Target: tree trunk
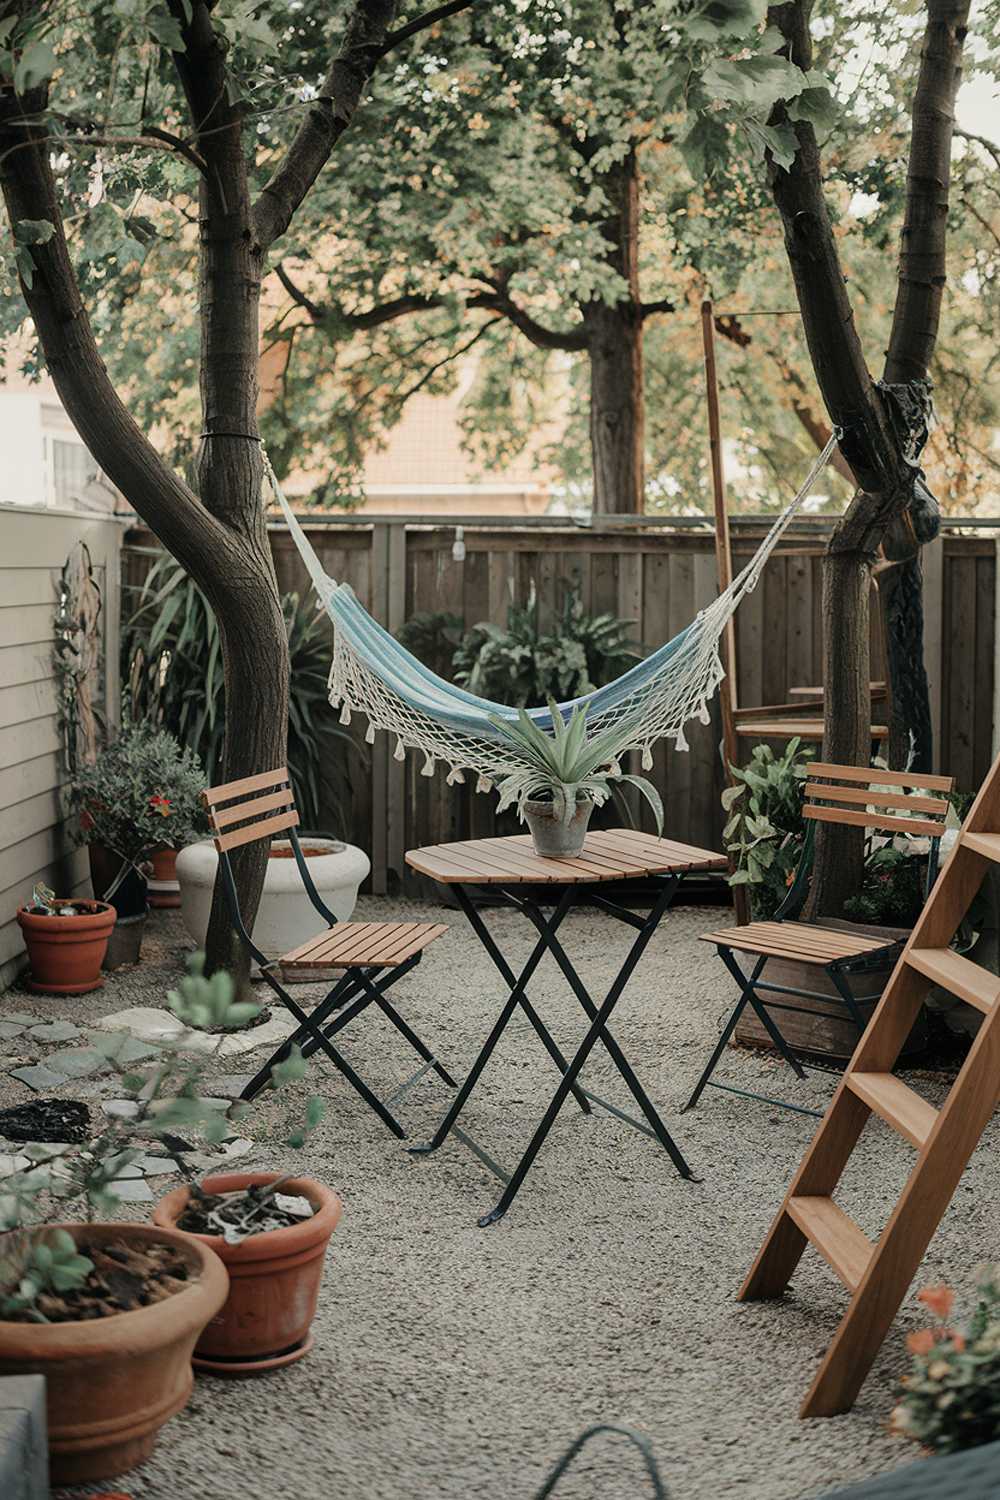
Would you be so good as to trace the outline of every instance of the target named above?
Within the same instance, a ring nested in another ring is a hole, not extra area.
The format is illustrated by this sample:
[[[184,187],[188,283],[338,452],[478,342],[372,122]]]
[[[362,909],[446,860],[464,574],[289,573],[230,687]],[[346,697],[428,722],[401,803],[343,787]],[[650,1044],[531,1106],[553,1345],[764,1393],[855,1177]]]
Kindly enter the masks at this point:
[[[607,263],[626,285],[627,293],[614,305],[595,299],[583,308],[590,363],[590,432],[593,480],[593,509],[595,514],[640,514],[645,510],[643,343],[638,267],[639,180],[636,153],[632,152],[606,176],[602,184],[612,210],[601,229],[608,246]]]
[[[879,574],[879,590],[884,632],[887,672],[890,693],[889,742],[887,756],[891,769],[929,773],[933,771],[933,739],[929,687],[923,653],[922,561],[919,551],[911,557],[887,568]]]
[[[836,550],[836,533],[824,558],[823,585],[823,628],[826,675],[823,757],[834,764],[867,765],[870,751],[870,668],[869,603],[871,584],[872,554],[852,548]],[[859,890],[863,875],[864,843],[855,827],[817,822],[814,874],[805,913],[807,919],[820,915],[843,916],[843,902]]]
[[[593,509],[595,514],[641,514],[644,509],[644,413],[642,327],[633,307],[624,302],[613,306],[594,304],[586,310],[586,321],[590,334],[590,434],[593,476]]]

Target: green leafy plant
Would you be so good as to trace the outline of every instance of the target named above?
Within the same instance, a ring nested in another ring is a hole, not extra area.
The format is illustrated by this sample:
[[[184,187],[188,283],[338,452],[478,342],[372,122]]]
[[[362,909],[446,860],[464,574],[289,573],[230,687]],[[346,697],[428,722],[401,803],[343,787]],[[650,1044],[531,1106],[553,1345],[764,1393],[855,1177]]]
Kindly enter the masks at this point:
[[[437,675],[447,678],[451,677],[456,654],[466,637],[461,615],[446,611],[415,612],[397,631],[397,637],[401,644]]]
[[[913,1361],[910,1372],[902,1381],[901,1398],[892,1418],[892,1430],[942,1454],[973,1447],[1000,1438],[1000,1266],[993,1265],[979,1273],[979,1301],[966,1328],[949,1327],[954,1295],[947,1286],[926,1288],[919,1298],[937,1317],[936,1326],[911,1333],[906,1341]]]
[[[544,633],[539,627],[539,602],[533,581],[526,605],[520,606],[510,599],[506,627],[481,622],[465,633],[453,653],[454,681],[471,692],[495,702],[517,707],[540,704],[552,696],[562,701],[581,696],[613,680],[641,658],[631,638],[632,624],[609,613],[589,614],[584,607],[578,585],[563,581],[561,610],[552,630]]]
[[[92,764],[81,764],[70,787],[70,801],[80,815],[79,837],[84,843],[99,842],[118,854],[127,868],[135,865],[142,857],[160,846],[179,848],[206,834],[208,827],[200,797],[206,781],[197,755],[188,747],[181,747],[170,732],[127,720],[114,743],[101,750]]]
[[[736,867],[729,879],[730,885],[747,885],[754,917],[766,919],[774,914],[787,892],[799,862],[804,841],[804,821],[802,815],[803,788],[813,751],[795,736],[778,757],[766,743],[754,746],[747,767],[730,767],[736,784],[723,790],[722,804],[729,817],[723,831],[724,844]]]
[[[926,840],[910,840],[903,834],[899,839],[870,849],[866,857],[863,883],[859,893],[844,902],[845,912],[856,920],[877,925],[888,924],[908,927],[913,925],[924,904],[926,876],[926,852],[905,846],[926,843]]]
[[[122,670],[132,716],[160,724],[199,755],[209,784],[218,778],[224,747],[225,697],[220,638],[216,618],[203,592],[171,556],[159,553],[136,592],[122,631]],[[290,592],[282,598],[291,671],[287,760],[304,824],[318,827],[322,816],[342,823],[351,798],[346,749],[364,754],[350,733],[337,723],[327,701],[331,641],[325,617],[300,604],[299,595]]]
[[[657,791],[645,777],[623,773],[617,760],[631,739],[628,731],[606,730],[588,739],[586,731],[586,707],[576,707],[566,721],[553,700],[548,701],[553,727],[551,735],[539,727],[521,707],[515,722],[491,714],[490,719],[513,748],[520,765],[498,779],[499,799],[498,812],[515,805],[523,822],[525,802],[538,797],[552,801],[557,815],[566,824],[572,819],[578,800],[589,796],[599,807],[612,795],[612,783],[635,785],[653,810],[658,832],[662,832],[664,807]]]
[[[139,1066],[134,1063],[135,1043],[126,1033],[111,1033],[90,1047],[94,1063],[109,1063],[133,1107],[126,1115],[114,1114],[95,1138],[72,1149],[40,1145],[21,1148],[30,1165],[5,1179],[0,1197],[0,1316],[47,1322],[38,1301],[46,1292],[69,1292],[83,1283],[94,1265],[65,1232],[47,1227],[46,1219],[82,1216],[91,1223],[97,1214],[114,1214],[121,1202],[116,1187],[137,1157],[158,1154],[164,1158],[164,1173],[176,1169],[191,1185],[193,1195],[201,1192],[180,1148],[180,1140],[195,1136],[209,1145],[223,1141],[248,1107],[241,1101],[232,1101],[223,1111],[203,1094],[203,1080],[217,1064],[216,1053],[225,1033],[246,1025],[260,1010],[256,1001],[236,999],[232,977],[221,970],[208,978],[204,975],[204,954],[191,955],[187,973],[167,998],[168,1007],[185,1028],[173,1040],[156,1045],[154,1059]],[[273,1070],[270,1086],[275,1089],[304,1077],[308,1067],[295,1046]],[[304,1117],[286,1142],[300,1147],[324,1115],[323,1100],[314,1097],[307,1102]],[[193,1047],[194,1033],[221,1031],[216,1048]]]

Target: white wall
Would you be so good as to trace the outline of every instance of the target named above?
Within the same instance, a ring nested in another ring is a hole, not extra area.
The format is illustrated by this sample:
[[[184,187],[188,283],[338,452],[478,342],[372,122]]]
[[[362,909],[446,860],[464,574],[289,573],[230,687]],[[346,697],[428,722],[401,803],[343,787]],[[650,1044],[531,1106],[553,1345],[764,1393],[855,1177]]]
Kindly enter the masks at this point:
[[[52,659],[57,588],[62,566],[77,539],[87,542],[103,603],[105,699],[114,714],[118,706],[119,564],[123,522],[109,518],[90,518],[69,512],[20,506],[0,509],[0,989],[9,984],[23,965],[23,945],[14,915],[39,879],[66,895],[89,886],[85,852],[75,849],[65,826],[62,794],[66,774],[56,715],[57,684]]]

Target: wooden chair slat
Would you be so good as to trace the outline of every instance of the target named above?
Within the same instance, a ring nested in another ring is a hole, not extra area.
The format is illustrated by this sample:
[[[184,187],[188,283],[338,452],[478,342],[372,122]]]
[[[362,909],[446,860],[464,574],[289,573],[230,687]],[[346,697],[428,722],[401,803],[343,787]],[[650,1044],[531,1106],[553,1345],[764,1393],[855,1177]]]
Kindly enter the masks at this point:
[[[278,816],[223,834],[216,835],[214,841],[217,849],[221,852],[243,845],[268,836],[278,831],[296,826],[299,822],[299,814],[292,810]]]
[[[920,819],[888,816],[877,812],[869,813],[815,806],[807,803],[802,810],[803,816],[822,822],[848,824],[856,826],[904,833],[914,836],[941,837],[942,823]]]
[[[830,779],[869,783],[874,781],[881,785],[894,785],[917,788],[921,790],[951,792],[954,787],[954,778],[945,775],[889,771],[876,767],[858,767],[819,762],[809,764],[808,773],[811,780],[818,776]]]
[[[283,956],[281,964],[288,967],[343,969],[371,967],[386,968],[398,966],[448,931],[446,924],[414,922],[410,923],[347,923],[331,929],[320,937],[324,940],[317,945],[315,940]]]
[[[260,773],[228,783],[209,788],[203,794],[207,803],[213,807],[222,802],[229,801],[236,797],[289,782],[289,775],[286,767],[280,767],[273,771]]]
[[[889,792],[844,785],[818,783],[811,780],[804,785],[804,795],[832,801],[864,805],[883,806],[933,814],[943,820],[947,815],[950,804],[943,798],[926,797],[915,794]]]
[[[293,805],[293,795],[290,789],[286,789],[209,811],[210,822],[215,829],[227,827],[259,815],[266,811],[277,808],[291,809]]]

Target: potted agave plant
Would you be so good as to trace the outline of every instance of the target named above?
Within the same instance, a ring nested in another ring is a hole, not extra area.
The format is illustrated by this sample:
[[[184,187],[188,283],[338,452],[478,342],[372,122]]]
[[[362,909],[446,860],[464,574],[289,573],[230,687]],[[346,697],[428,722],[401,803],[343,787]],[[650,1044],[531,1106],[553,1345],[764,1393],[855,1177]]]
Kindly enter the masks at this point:
[[[201,837],[208,828],[200,798],[205,780],[198,757],[189,749],[180,747],[171,734],[142,723],[126,722],[114,742],[100,752],[93,763],[80,767],[71,788],[71,799],[79,814],[79,838],[88,846],[95,897],[113,906],[118,914],[104,966],[110,969],[138,959],[148,907],[147,861],[161,859],[159,879],[170,879],[169,861],[178,849]]]
[[[223,1111],[199,1090],[216,1053],[192,1045],[207,1027],[222,1032],[246,1025],[257,1005],[236,1000],[230,975],[203,976],[201,955],[193,956],[189,973],[167,1001],[186,1029],[139,1069],[129,1062],[128,1036],[111,1034],[94,1050],[114,1068],[132,1107],[110,1117],[97,1137],[76,1148],[25,1146],[28,1166],[4,1180],[0,1203],[0,1374],[42,1374],[46,1377],[51,1471],[56,1484],[77,1484],[119,1475],[147,1458],[164,1423],[187,1403],[192,1387],[192,1356],[205,1346],[215,1352],[221,1335],[250,1340],[265,1321],[280,1343],[293,1328],[304,1345],[316,1299],[326,1244],[341,1212],[337,1195],[307,1178],[278,1179],[272,1172],[193,1182],[181,1145],[193,1136],[208,1144],[222,1142],[239,1104]],[[119,1210],[118,1185],[139,1157],[162,1156],[164,1173],[179,1169],[190,1183],[158,1206],[153,1225],[101,1222],[95,1216]],[[185,1207],[195,1205],[220,1232],[210,1235],[186,1232]],[[276,1085],[305,1071],[302,1058],[295,1050],[276,1071]],[[306,1124],[292,1140],[300,1143],[322,1112],[319,1101],[309,1101]],[[46,1202],[55,1205],[53,1224],[38,1210]],[[223,1261],[234,1261],[232,1280]]]
[[[524,709],[519,709],[516,722],[491,715],[491,721],[511,745],[513,767],[498,778],[499,811],[514,805],[522,822],[527,822],[537,854],[551,858],[572,858],[581,852],[592,812],[611,797],[615,785],[629,783],[637,787],[653,811],[658,832],[662,832],[663,808],[658,792],[645,777],[622,772],[617,758],[627,746],[627,735],[619,730],[605,730],[588,739],[586,729],[586,706],[575,706],[567,719],[552,699],[548,703],[553,728],[551,735],[539,727]]]

